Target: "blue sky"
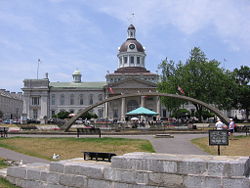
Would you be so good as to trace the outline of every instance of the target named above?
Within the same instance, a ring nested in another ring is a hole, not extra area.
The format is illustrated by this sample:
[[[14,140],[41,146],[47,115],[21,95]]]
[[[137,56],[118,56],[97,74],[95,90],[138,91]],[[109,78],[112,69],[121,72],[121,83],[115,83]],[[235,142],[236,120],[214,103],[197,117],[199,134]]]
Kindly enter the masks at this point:
[[[250,1],[245,0],[139,0],[20,0],[0,0],[0,87],[12,91],[21,91],[24,78],[37,78],[37,63],[40,58],[41,62],[39,68],[39,78],[44,78],[45,72],[49,73],[50,81],[72,81],[72,74],[77,67],[81,72],[83,81],[104,81],[107,71],[112,72],[118,68],[117,57],[118,48],[126,39],[127,26],[131,23],[135,24],[137,40],[146,48],[146,68],[154,72],[163,59],[167,58],[177,61],[185,61],[189,56],[190,50],[196,46],[201,48],[209,59],[215,59],[221,62],[221,66],[230,70],[245,65],[250,66]],[[136,14],[131,21],[131,13]]]

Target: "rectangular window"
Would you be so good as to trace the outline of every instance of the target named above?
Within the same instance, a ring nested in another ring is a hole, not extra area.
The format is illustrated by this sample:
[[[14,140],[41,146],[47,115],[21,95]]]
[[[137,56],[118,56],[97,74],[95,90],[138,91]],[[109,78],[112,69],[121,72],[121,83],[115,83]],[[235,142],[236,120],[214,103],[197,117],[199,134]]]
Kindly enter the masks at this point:
[[[70,105],[74,105],[74,95],[72,93],[70,96]]]
[[[64,105],[64,96],[63,93],[60,97],[60,105]]]
[[[140,64],[140,57],[137,57],[137,64]]]
[[[83,105],[83,94],[80,94],[79,97],[79,104],[82,105]]]
[[[131,56],[130,59],[130,63],[133,64],[134,64],[134,56]]]
[[[53,105],[55,105],[55,94],[52,94],[51,103]]]
[[[39,101],[40,97],[32,97],[32,105],[39,105],[40,103],[40,99]]]
[[[128,59],[125,55],[124,60],[124,64],[126,64],[128,60]]]

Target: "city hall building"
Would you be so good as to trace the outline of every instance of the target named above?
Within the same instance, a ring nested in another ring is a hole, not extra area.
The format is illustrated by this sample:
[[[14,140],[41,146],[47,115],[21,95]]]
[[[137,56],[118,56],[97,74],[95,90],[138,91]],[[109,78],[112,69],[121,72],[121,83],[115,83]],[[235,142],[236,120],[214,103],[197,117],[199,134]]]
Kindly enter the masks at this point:
[[[54,82],[49,80],[47,73],[44,79],[24,79],[23,96],[24,104],[23,113],[28,119],[43,120],[51,117],[61,111],[67,111],[72,113],[76,113],[80,110],[105,99],[106,98],[118,95],[130,93],[156,91],[156,85],[159,81],[159,75],[146,69],[146,56],[145,49],[140,42],[136,40],[136,28],[131,24],[127,30],[127,40],[119,47],[117,56],[118,58],[118,68],[112,73],[107,73],[103,82],[85,82],[82,78],[81,72],[78,70],[74,71],[72,75],[72,80],[67,82]],[[166,116],[166,110],[161,109],[159,97],[138,97],[124,98],[101,105],[92,110],[97,114],[99,118],[107,118],[113,120],[125,120],[126,113],[141,106],[145,107],[154,111],[163,116]]]

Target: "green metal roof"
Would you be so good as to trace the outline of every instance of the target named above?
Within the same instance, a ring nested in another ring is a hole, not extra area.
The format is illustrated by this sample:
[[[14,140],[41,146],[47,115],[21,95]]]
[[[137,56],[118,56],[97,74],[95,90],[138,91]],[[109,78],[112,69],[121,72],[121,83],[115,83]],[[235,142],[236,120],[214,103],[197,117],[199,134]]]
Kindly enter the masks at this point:
[[[83,82],[79,83],[69,82],[50,82],[50,84],[48,84],[52,87],[59,88],[87,88],[85,89],[90,88],[90,89],[93,88],[99,88],[99,89],[103,88],[106,84],[106,82]]]
[[[155,115],[159,114],[153,111],[143,107],[140,107],[127,113],[125,114],[128,115]]]

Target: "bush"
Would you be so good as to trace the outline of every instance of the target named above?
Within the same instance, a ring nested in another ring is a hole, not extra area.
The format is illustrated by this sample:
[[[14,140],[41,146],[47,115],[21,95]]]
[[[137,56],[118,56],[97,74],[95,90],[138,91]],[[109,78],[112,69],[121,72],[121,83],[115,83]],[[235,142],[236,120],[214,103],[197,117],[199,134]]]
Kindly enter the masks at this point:
[[[20,128],[24,130],[34,130],[38,128],[34,125],[21,125]]]

